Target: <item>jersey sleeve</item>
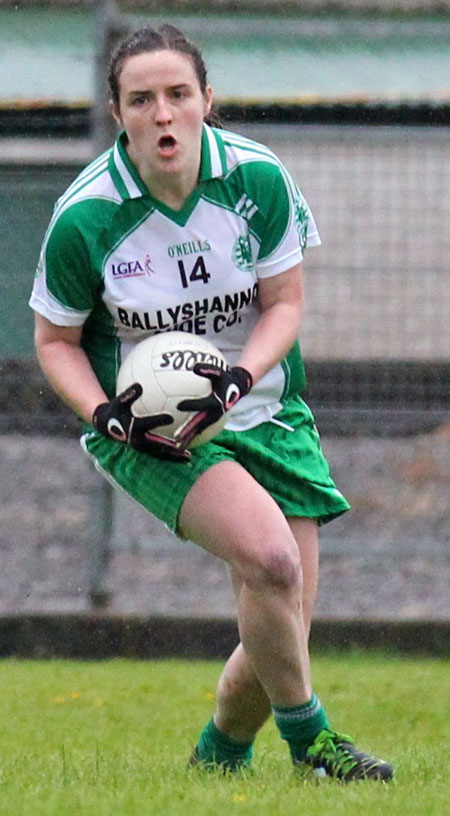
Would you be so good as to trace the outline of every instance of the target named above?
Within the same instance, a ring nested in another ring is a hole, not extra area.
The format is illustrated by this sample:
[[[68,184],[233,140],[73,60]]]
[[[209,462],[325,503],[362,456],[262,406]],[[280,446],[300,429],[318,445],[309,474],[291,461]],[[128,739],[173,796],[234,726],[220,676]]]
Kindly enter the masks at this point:
[[[275,163],[266,168],[266,184],[270,190],[270,197],[266,191],[263,199],[266,203],[262,214],[264,221],[260,237],[260,243],[257,264],[257,273],[260,278],[270,277],[281,273],[302,261],[304,252],[307,247],[319,245],[321,242],[312,213],[304,197],[284,166]]]
[[[49,228],[42,247],[29,305],[53,323],[60,326],[82,326],[95,305],[95,292],[98,285],[90,268],[89,254],[85,239],[76,222],[76,214],[73,207],[62,214]]]

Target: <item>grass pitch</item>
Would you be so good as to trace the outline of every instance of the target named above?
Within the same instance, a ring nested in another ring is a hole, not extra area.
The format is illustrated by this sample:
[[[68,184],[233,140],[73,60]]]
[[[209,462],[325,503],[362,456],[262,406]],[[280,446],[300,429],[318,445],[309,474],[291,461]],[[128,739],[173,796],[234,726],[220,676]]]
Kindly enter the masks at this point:
[[[396,780],[388,785],[366,782],[343,785],[331,780],[304,783],[292,771],[286,745],[281,741],[272,722],[268,722],[257,739],[254,773],[227,779],[184,767],[200,730],[213,711],[215,686],[222,664],[196,661],[116,661],[95,662],[3,660],[0,664],[1,683],[0,714],[0,813],[4,816],[200,816],[223,814],[234,816],[317,816],[330,813],[334,816],[440,814],[448,813],[448,735],[450,731],[449,661],[389,658],[376,655],[359,654],[313,657],[314,687],[326,705],[333,727],[351,734],[362,749],[367,749],[392,761],[396,767]]]

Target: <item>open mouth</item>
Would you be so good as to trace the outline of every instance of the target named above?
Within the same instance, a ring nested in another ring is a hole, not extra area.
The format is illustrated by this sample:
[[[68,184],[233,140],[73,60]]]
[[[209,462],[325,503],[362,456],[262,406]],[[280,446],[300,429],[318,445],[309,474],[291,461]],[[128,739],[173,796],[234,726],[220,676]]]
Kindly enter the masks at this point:
[[[167,135],[168,136],[163,136],[159,139],[158,143],[158,147],[161,152],[168,154],[172,152],[176,146],[176,141],[173,136]]]

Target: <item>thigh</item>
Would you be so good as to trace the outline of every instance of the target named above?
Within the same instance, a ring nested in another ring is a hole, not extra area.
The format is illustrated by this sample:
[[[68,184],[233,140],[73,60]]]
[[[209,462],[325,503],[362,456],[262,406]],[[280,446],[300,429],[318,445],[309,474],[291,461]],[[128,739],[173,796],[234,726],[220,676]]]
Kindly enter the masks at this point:
[[[200,476],[187,495],[180,512],[179,521],[179,531],[182,536],[191,540],[227,562],[242,574],[242,566],[247,560],[249,564],[261,563],[278,553],[280,558],[287,554],[294,562],[297,555],[297,546],[286,519],[277,504],[262,486],[241,466],[227,459],[215,465]]]

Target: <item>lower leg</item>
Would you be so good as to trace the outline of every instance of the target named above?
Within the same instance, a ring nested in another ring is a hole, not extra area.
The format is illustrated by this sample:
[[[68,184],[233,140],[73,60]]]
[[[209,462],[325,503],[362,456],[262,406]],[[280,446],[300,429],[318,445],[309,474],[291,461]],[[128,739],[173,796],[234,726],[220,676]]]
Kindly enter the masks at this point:
[[[240,643],[227,662],[219,681],[217,693],[217,705],[214,721],[219,729],[236,740],[244,742],[251,741],[269,717],[271,713],[271,705],[265,692],[243,647]],[[317,593],[318,573],[318,533],[316,520],[302,518],[288,519],[289,525],[298,545],[302,564],[303,576],[302,610],[306,636],[309,637],[312,616]],[[241,586],[240,578],[232,570],[232,579],[235,592],[238,597]]]
[[[267,631],[267,620],[279,617],[279,603],[277,598],[262,603],[258,597],[254,599],[252,595],[258,596],[258,589],[253,590],[244,583],[239,594],[239,608],[244,607],[244,626],[240,626],[243,644],[250,642],[249,652],[253,659],[248,658],[243,645],[238,647],[229,660],[219,683],[217,711],[214,719],[203,730],[196,752],[196,759],[207,765],[215,763],[232,770],[249,764],[252,756],[252,745],[256,732],[268,717],[272,706],[281,735],[289,744],[292,756],[296,759],[302,758],[318,733],[329,725],[320,703],[311,690],[309,675],[306,671],[301,675],[299,669],[301,659],[296,658],[295,653],[291,664],[289,656],[289,643],[281,661],[271,637],[266,637],[261,648],[262,637],[259,629]],[[258,680],[253,666],[256,662],[266,682],[266,689]],[[251,609],[253,604],[258,610],[258,625],[253,624],[255,616]],[[278,686],[270,697],[270,683],[275,689],[274,674],[277,675]],[[301,637],[301,619],[299,625],[299,641],[306,645],[306,639]],[[267,660],[267,654],[275,654],[273,663]],[[306,651],[305,663],[309,663]]]
[[[304,619],[302,628],[301,609],[297,609],[300,619],[300,640],[290,666],[288,657],[283,654],[282,665],[283,683],[277,688],[273,667],[261,666],[261,655],[272,648],[277,660],[280,656],[280,644],[277,638],[268,643],[255,623],[254,609],[241,629],[243,646],[238,647],[221,679],[217,715],[220,724],[228,722],[235,739],[212,723],[205,729],[215,742],[208,747],[209,754],[197,756],[202,762],[215,761],[217,745],[225,749],[223,767],[233,769],[249,763],[251,756],[251,735],[267,715],[269,698],[273,706],[274,715],[282,737],[287,741],[295,764],[309,764],[319,776],[333,776],[344,780],[369,778],[386,780],[392,777],[393,771],[390,764],[358,751],[349,738],[330,730],[325,714],[314,694],[300,705],[285,702],[295,686],[304,695],[309,680],[309,659],[305,671],[298,673],[297,667],[306,646],[315,589],[303,601]],[[232,506],[237,519],[255,518],[254,508],[242,501],[244,484],[236,484],[236,492],[226,489],[226,495],[214,494],[210,483],[207,492],[202,495],[194,494],[193,502],[199,507],[205,499],[205,513],[210,512],[215,522],[203,541],[214,540],[216,522],[215,509]],[[254,605],[259,613],[258,590],[244,580],[238,596],[241,613]],[[252,699],[252,688],[257,691],[252,705],[248,707],[248,720],[239,720],[244,704],[239,689],[243,689],[248,702]],[[264,617],[277,607],[276,592],[262,605]],[[296,628],[288,625],[284,630],[282,653]],[[291,623],[292,602],[285,603],[284,620]],[[227,473],[221,468],[228,487],[234,483],[234,473]],[[231,563],[225,552],[219,552],[213,548],[213,552]],[[235,528],[232,532],[238,542],[241,530]],[[227,545],[232,551],[234,536],[230,536]],[[240,698],[234,709],[231,700]],[[221,523],[227,522],[222,516]],[[265,541],[263,533],[261,543]]]
[[[200,478],[185,500],[180,516],[180,533],[228,561],[241,580],[238,595],[238,620],[242,646],[254,671],[272,706],[283,737],[291,744],[297,732],[303,730],[304,720],[317,713],[317,704],[312,699],[307,634],[302,612],[302,574],[298,547],[286,521],[271,498],[248,474],[232,462],[217,464]],[[219,730],[218,741],[228,735]],[[211,761],[207,754],[200,759]],[[217,732],[217,725],[209,730]]]
[[[238,619],[241,638],[245,650],[261,683],[272,703],[278,704],[295,705],[309,699],[310,693],[309,658],[301,605],[302,575],[298,546],[286,520],[272,498],[243,468],[231,461],[223,461],[201,475],[188,494],[181,509],[179,520],[179,533],[225,560],[239,577],[241,587],[238,594]]]
[[[329,722],[320,701],[312,692],[310,676],[307,640],[299,605],[292,597],[287,603],[284,591],[269,593],[266,588],[254,587],[244,580],[238,600],[241,642],[267,695],[282,738],[288,742],[292,758],[297,761],[306,757],[307,750],[319,733],[329,728]]]
[[[270,711],[270,702],[297,708],[299,703],[307,703],[311,697],[308,657],[306,639],[302,631],[302,622],[298,612],[298,603],[293,592],[290,602],[286,603],[283,588],[269,592],[265,586],[260,587],[258,581],[253,588],[244,580],[239,593],[238,602],[240,631],[243,645],[235,651],[228,663],[228,670],[221,678],[222,695],[218,694],[218,712],[203,730],[192,760],[195,765],[199,760],[206,768],[219,766],[233,771],[250,763],[252,756],[252,745],[256,731],[262,725]],[[256,686],[254,664],[264,680],[256,683],[257,701],[252,699],[251,690]],[[221,703],[231,720],[224,727],[220,719]],[[229,693],[236,698],[237,705],[230,707],[225,703],[225,695]],[[237,681],[236,696],[233,687],[233,677]],[[249,686],[248,690],[242,689],[246,678]],[[245,644],[250,657],[248,661],[244,649]]]
[[[241,644],[239,644],[227,662],[219,680],[217,691],[216,709],[214,720],[218,728],[235,739],[243,742],[252,741],[259,730],[271,714],[271,707],[268,697],[261,684]]]
[[[311,695],[311,685],[308,647],[301,609],[301,574],[289,564],[287,570],[281,558],[280,569],[277,573],[278,564],[268,578],[264,573],[244,578],[238,598],[238,626],[242,644],[272,705],[295,706],[307,701]]]

